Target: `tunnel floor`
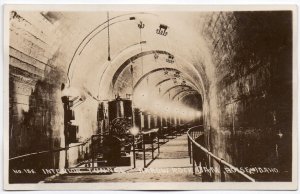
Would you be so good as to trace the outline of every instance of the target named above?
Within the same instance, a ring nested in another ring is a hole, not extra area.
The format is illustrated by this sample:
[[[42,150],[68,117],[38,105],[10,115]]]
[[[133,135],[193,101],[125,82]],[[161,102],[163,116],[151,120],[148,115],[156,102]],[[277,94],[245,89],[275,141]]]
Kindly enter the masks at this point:
[[[158,154],[157,150],[155,151],[156,157],[152,162],[148,160],[147,163],[149,164],[147,168],[143,170],[140,166],[142,166],[143,160],[137,160],[137,168],[133,169],[129,169],[126,173],[98,174],[72,175],[62,175],[50,177],[40,183],[65,183],[88,182],[201,182],[201,177],[198,175],[193,175],[192,170],[192,164],[190,164],[188,153],[187,139],[187,135],[185,134],[168,141],[168,142],[160,146],[160,154]]]

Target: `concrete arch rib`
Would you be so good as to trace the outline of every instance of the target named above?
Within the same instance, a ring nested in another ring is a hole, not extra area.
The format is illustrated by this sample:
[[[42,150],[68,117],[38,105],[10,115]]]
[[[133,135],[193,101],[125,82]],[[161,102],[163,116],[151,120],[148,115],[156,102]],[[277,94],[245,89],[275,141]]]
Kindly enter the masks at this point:
[[[174,95],[174,96],[170,99],[175,100],[176,96],[177,97],[180,99],[187,95],[195,93],[198,93],[199,95],[199,92],[193,89],[188,89],[186,90],[182,90]]]
[[[185,74],[185,77],[190,79],[188,80],[193,83],[196,89],[201,95],[205,95],[205,90],[202,79],[199,74],[199,73],[192,64],[183,59],[182,58],[172,54],[173,53],[163,50],[158,50],[150,47],[146,45],[143,47],[144,51],[140,53],[140,47],[137,45],[123,52],[122,52],[121,56],[116,57],[113,61],[106,65],[107,68],[102,77],[99,81],[99,90],[102,94],[99,93],[99,98],[106,98],[105,94],[113,93],[114,87],[120,75],[125,69],[125,68],[130,66],[131,62],[143,56],[159,53],[165,56],[173,55],[176,59],[175,63],[171,65],[175,69]],[[111,83],[109,87],[107,83]],[[163,66],[161,69],[165,69]],[[178,64],[183,64],[179,66]],[[140,64],[135,64],[138,65]],[[176,65],[177,62],[177,66]]]
[[[163,95],[164,96],[165,95],[172,90],[179,87],[192,89],[192,87],[187,85],[176,85],[172,87],[171,87],[164,92]]]
[[[148,72],[141,77],[136,83],[133,88],[133,93],[134,93],[137,87],[150,75],[157,72],[162,71],[168,70],[169,71],[178,71],[177,69],[171,68],[158,68],[153,70],[149,72]],[[189,80],[190,83],[192,84],[193,88],[197,89],[195,84],[193,83]],[[171,78],[167,78],[169,79],[165,79],[166,81],[171,80]],[[158,86],[157,83],[156,86]],[[162,81],[161,83],[163,83]]]

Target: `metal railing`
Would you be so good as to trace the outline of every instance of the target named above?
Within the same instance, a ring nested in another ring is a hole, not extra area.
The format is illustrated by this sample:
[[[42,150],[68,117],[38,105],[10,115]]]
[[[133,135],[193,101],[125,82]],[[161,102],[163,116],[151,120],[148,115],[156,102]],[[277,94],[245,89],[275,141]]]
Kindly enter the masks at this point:
[[[43,154],[50,154],[62,151],[70,150],[68,149],[73,148],[86,145],[91,139],[89,137],[87,140],[78,144],[72,146],[68,146],[61,148],[53,149],[49,150],[39,151],[35,152],[22,155],[10,158],[9,157],[9,161],[14,161],[27,158],[28,157],[30,157]]]
[[[9,158],[10,166],[11,167],[29,168],[32,165],[27,165],[27,163],[32,164],[32,160],[40,159],[42,157],[51,157],[51,155],[57,153],[70,150],[70,149],[82,146],[88,146],[90,151],[88,154],[90,159],[86,158],[82,159],[82,161],[78,161],[77,167],[81,162],[87,163],[91,163],[90,167],[94,168],[94,162],[97,162],[96,157],[97,152],[99,152],[95,146],[95,143],[98,141],[94,138],[101,137],[100,139],[107,137],[109,133],[99,133],[92,136],[84,141],[79,143],[75,145],[55,149],[39,151],[21,155]],[[131,149],[126,151],[133,151],[133,159],[134,167],[136,167],[136,152],[143,152],[144,168],[148,167],[146,156],[146,152],[151,151],[151,159],[150,163],[157,157],[154,154],[155,150],[158,150],[158,155],[160,147],[159,143],[160,139],[158,134],[158,130],[148,130],[150,131],[140,133],[141,139],[139,143],[135,141],[134,136],[132,139],[132,145]],[[150,144],[150,148],[145,146]],[[138,143],[141,147],[142,148],[138,148]]]
[[[9,183],[32,182],[38,182],[48,176],[53,175],[55,169],[58,169],[60,153],[65,152],[76,149],[81,150],[89,150],[90,142],[90,138],[85,141],[74,145],[46,150],[38,151],[9,158]],[[85,160],[88,155],[84,154],[77,158],[76,162],[80,162]],[[68,168],[69,162],[65,158],[65,168]],[[53,170],[50,174],[43,171],[44,169]],[[22,172],[22,176],[18,173],[15,172],[16,170]],[[27,172],[29,169],[30,173]]]
[[[130,134],[126,134],[125,137],[132,140],[126,142],[128,143],[127,149],[121,150],[120,151],[119,149],[120,153],[112,153],[113,155],[116,154],[128,153],[132,152],[133,163],[133,167],[136,168],[136,153],[141,152],[142,152],[143,158],[143,165],[145,169],[157,156],[153,156],[156,149],[158,150],[158,155],[160,151],[160,149],[158,131],[158,129],[150,129],[152,130],[144,131],[140,132],[137,136],[134,136]],[[96,134],[91,137],[91,168],[94,169],[95,165],[95,163],[99,162],[97,158],[98,153],[99,154],[103,154],[103,150],[105,150],[105,145],[103,145],[103,140],[108,137],[110,135],[106,134]],[[146,152],[150,151],[151,153],[151,158],[150,163],[149,161],[147,165],[147,161]],[[116,139],[118,139],[120,143],[122,140],[119,138],[114,136],[110,136]],[[151,146],[146,148],[146,145],[150,145]],[[113,148],[113,145],[109,145],[112,146]]]
[[[214,160],[219,166],[218,171],[220,174],[221,183],[222,182],[228,181],[226,179],[226,175],[224,174],[227,174],[227,176],[235,176],[237,175],[241,178],[234,177],[236,181],[240,181],[244,180],[246,181],[255,182],[255,179],[254,179],[240,170],[236,167],[232,165],[215,155],[207,149],[198,143],[197,140],[202,139],[201,143],[205,142],[204,141],[204,133],[203,129],[204,129],[202,125],[192,127],[188,129],[187,133],[188,139],[188,150],[190,159],[190,163],[194,164],[193,165],[193,173],[195,176],[196,172],[196,168],[199,168],[198,169],[203,167],[203,165],[207,165],[211,168],[212,160]],[[203,181],[212,181],[213,177],[212,176],[212,172],[217,172],[216,168],[212,168],[215,170],[210,172],[210,168],[206,171],[209,171],[205,173],[204,174],[202,170],[202,175]],[[235,173],[228,173],[225,169],[225,167],[230,169],[230,171]]]
[[[155,149],[159,150],[158,151],[158,155],[160,154],[160,150],[159,139],[158,133],[159,129],[153,129],[151,130],[142,132],[142,142],[143,160],[144,168],[148,167],[157,156],[154,157],[154,153]],[[151,144],[151,160],[147,165],[146,155],[146,144]],[[137,150],[134,146],[133,152],[140,151],[138,148]],[[157,144],[156,148],[155,148],[154,144],[156,143]]]

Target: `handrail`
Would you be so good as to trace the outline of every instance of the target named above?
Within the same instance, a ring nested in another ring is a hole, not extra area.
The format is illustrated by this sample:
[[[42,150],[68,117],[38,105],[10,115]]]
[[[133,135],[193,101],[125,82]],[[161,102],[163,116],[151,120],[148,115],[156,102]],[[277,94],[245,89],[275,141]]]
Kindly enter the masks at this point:
[[[50,150],[40,151],[31,153],[18,156],[10,158],[9,157],[9,161],[15,160],[17,159],[21,159],[23,158],[32,156],[46,153],[53,153],[62,151],[67,150],[74,147],[78,147],[86,144],[91,140],[91,138],[87,138],[85,141],[76,145],[70,146],[68,146],[61,148]],[[100,134],[95,134],[98,135]],[[92,136],[94,136],[93,134]]]
[[[10,161],[23,158],[36,155],[47,153],[53,153],[65,150],[67,150],[74,147],[78,147],[86,144],[88,142],[84,142],[77,145],[71,146],[69,146],[62,148],[51,150],[40,151],[32,153],[22,155],[11,158],[8,160]]]
[[[254,179],[248,175],[241,171],[236,167],[232,165],[215,155],[205,148],[195,141],[191,136],[190,132],[194,129],[198,127],[203,127],[203,125],[200,125],[192,127],[187,131],[187,135],[190,141],[199,148],[207,154],[208,154],[218,162],[230,168],[231,169],[236,170],[234,171],[241,175],[247,179],[252,182],[255,182],[255,179]]]
[[[153,134],[157,134],[159,130],[159,128],[155,128],[145,131],[140,131],[137,136],[135,136],[129,133],[125,133],[124,135],[128,135],[133,137],[132,142],[126,145],[132,144],[132,149],[129,150],[132,151],[133,151],[133,164],[135,169],[136,167],[136,151],[142,151],[143,153],[143,158],[144,168],[146,168],[157,156],[154,157],[154,149],[157,149],[158,150],[158,154],[160,153],[159,138],[160,137],[156,135],[156,137],[150,137],[150,141],[145,141],[145,137]],[[94,164],[97,159],[96,158],[97,153],[97,149],[94,148],[95,141],[97,141],[98,140],[94,140],[93,137],[102,136],[106,135],[104,134],[100,133],[102,134],[97,134],[92,136],[92,144],[91,148],[92,158],[91,162],[92,164],[92,169],[94,169]],[[150,147],[152,160],[151,159],[150,163],[146,164],[146,149],[145,144],[151,144],[151,149]],[[135,138],[140,135],[142,140],[139,142],[135,142]],[[142,143],[142,149],[137,149],[136,146],[138,143]],[[156,148],[154,147],[154,143],[157,143],[157,147]],[[121,139],[115,136],[112,136],[120,140],[121,142]],[[157,138],[157,141],[154,141],[155,138]],[[123,152],[127,152],[125,151],[120,151]]]

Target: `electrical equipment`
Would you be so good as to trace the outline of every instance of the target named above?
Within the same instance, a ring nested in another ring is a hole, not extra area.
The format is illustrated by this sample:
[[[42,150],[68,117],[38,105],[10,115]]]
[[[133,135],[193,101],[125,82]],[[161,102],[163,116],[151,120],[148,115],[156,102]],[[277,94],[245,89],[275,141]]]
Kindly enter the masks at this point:
[[[98,127],[98,132],[101,133],[107,132],[109,127],[108,112],[108,101],[104,101],[100,103],[98,107],[97,117]]]
[[[78,126],[74,125],[70,125],[69,127],[68,125],[69,139],[69,143],[78,143],[77,132],[78,134]]]
[[[157,28],[156,33],[160,35],[167,36],[168,32],[166,32],[168,28],[168,26],[164,24],[160,24],[158,30]]]
[[[142,126],[142,115],[140,114],[142,114],[140,110],[141,109],[135,108],[134,111],[134,119],[135,123],[134,123],[136,127],[140,128],[141,130]]]
[[[123,99],[119,97],[118,96],[115,100],[108,102],[109,112],[109,118],[111,122],[114,118],[121,117],[131,117],[132,115],[132,101],[128,99]]]
[[[174,56],[172,55],[168,55],[168,59],[167,57],[166,62],[170,63],[174,63]]]
[[[67,110],[66,111],[66,116],[65,114],[67,122],[71,123],[71,120],[75,120],[75,115],[74,110],[69,109]]]
[[[123,99],[117,96],[117,98],[107,103],[109,126],[108,134],[103,137],[103,147],[102,151],[103,156],[102,160],[107,161],[105,165],[122,166],[130,165],[129,155],[133,141],[132,136],[130,133],[130,130],[133,126],[133,122],[132,124],[133,118],[132,101],[128,99]],[[105,109],[103,106],[99,108],[101,110]],[[100,118],[103,118],[103,115],[100,115]]]
[[[140,23],[138,25],[139,28],[142,29],[146,26],[145,25],[141,20]]]

